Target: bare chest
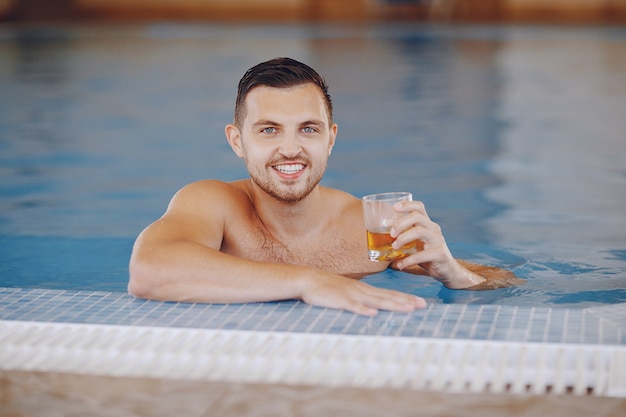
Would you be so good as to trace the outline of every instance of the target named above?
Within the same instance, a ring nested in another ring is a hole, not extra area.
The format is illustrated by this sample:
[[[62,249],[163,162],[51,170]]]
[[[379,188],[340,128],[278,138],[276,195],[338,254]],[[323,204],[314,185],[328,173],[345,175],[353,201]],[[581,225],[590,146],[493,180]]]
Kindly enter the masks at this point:
[[[273,237],[259,227],[255,226],[247,229],[247,231],[236,236],[225,237],[224,251],[244,258],[268,262],[307,266],[347,276],[358,277],[377,272],[387,268],[385,264],[373,262],[368,259],[365,233],[359,230],[341,229],[331,229],[322,235],[305,239],[296,237],[288,240],[279,240]]]

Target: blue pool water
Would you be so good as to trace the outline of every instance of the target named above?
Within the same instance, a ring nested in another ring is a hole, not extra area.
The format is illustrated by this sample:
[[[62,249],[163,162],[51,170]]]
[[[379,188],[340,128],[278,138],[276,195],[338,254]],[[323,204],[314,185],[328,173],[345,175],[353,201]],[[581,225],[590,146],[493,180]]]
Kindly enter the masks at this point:
[[[128,271],[127,264],[134,237],[150,222],[160,216],[174,192],[184,184],[201,178],[238,179],[246,176],[245,167],[227,146],[222,127],[231,120],[236,84],[246,68],[274,56],[289,56],[307,62],[320,71],[330,83],[340,134],[323,184],[359,195],[380,191],[407,190],[426,203],[430,216],[441,224],[452,252],[459,258],[508,268],[527,281],[525,286],[486,292],[450,291],[428,278],[388,271],[365,279],[372,284],[416,293],[435,303],[467,303],[537,306],[588,306],[626,302],[626,38],[626,28],[590,28],[382,25],[346,27],[322,25],[290,26],[185,25],[157,24],[137,26],[90,26],[28,27],[0,26],[0,286],[125,292]]]

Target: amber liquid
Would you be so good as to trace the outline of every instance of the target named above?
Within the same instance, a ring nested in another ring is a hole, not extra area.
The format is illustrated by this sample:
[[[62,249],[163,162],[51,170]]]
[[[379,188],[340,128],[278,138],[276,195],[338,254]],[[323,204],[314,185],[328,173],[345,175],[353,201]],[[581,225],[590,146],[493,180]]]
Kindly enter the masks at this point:
[[[417,242],[411,242],[396,250],[392,248],[392,243],[395,239],[391,237],[388,231],[378,232],[367,231],[368,251],[369,259],[373,261],[391,261],[403,258],[417,251]]]

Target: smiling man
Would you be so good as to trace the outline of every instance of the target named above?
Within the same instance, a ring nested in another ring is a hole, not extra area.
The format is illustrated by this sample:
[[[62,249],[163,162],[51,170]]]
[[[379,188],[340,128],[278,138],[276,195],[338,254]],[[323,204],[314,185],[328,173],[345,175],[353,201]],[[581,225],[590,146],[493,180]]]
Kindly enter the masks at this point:
[[[234,152],[245,161],[250,178],[228,183],[216,180],[203,180],[185,186],[173,198],[163,216],[144,230],[136,240],[130,262],[129,292],[137,297],[162,300],[218,303],[247,302],[299,299],[313,305],[344,309],[360,314],[373,315],[380,309],[396,311],[411,311],[425,306],[424,300],[414,295],[374,287],[359,281],[360,277],[391,267],[433,277],[449,288],[492,288],[510,285],[515,279],[510,272],[455,260],[449,251],[439,226],[430,220],[421,202],[406,202],[395,209],[408,213],[391,230],[397,248],[417,239],[423,242],[424,249],[404,259],[390,263],[369,261],[364,233],[365,229],[360,199],[342,191],[320,186],[337,134],[337,127],[332,118],[332,104],[325,81],[309,66],[288,58],[277,58],[252,67],[239,82],[234,121],[225,128],[226,137]]]

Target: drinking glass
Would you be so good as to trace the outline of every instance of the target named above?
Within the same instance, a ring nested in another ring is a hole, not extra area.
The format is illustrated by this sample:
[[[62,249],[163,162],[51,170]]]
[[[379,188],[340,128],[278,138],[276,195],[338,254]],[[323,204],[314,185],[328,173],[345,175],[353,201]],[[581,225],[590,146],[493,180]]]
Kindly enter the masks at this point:
[[[397,219],[407,214],[396,211],[393,206],[396,202],[403,201],[412,201],[412,194],[409,192],[385,192],[387,193],[372,194],[363,197],[363,210],[367,232],[368,250],[369,259],[373,261],[391,261],[403,258],[417,251],[417,241],[411,242],[398,249],[391,248],[394,240],[390,235],[390,230]]]

